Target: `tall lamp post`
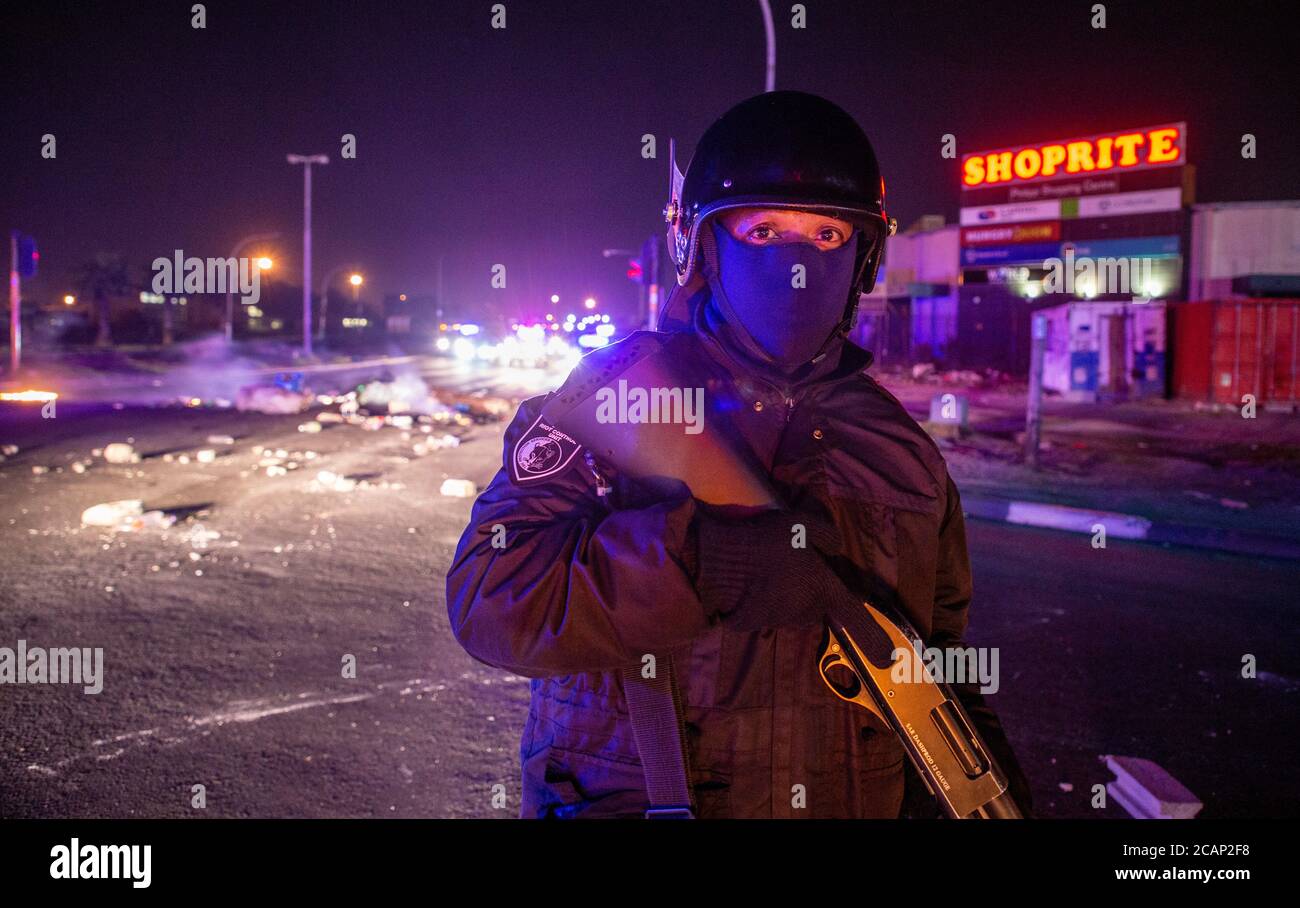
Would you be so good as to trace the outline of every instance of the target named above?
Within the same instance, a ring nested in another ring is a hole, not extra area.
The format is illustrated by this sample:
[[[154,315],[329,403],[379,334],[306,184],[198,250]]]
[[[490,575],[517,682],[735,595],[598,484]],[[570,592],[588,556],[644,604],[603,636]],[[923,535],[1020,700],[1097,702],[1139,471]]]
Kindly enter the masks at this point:
[[[230,258],[238,259],[240,252],[245,248],[259,243],[275,241],[281,235],[277,232],[250,235],[239,241],[232,250]],[[224,332],[227,344],[231,343],[233,339],[233,305],[234,289],[228,284],[226,295],[226,304],[224,324]],[[264,271],[260,260],[253,265]]]
[[[334,278],[343,271],[351,269],[354,273],[348,279],[353,288],[353,298],[356,302],[356,292],[363,279],[357,267],[353,265],[345,264],[336,267],[326,274],[322,287],[322,299],[321,316],[317,336],[317,340],[323,340],[325,336],[329,289]]]
[[[774,24],[769,0],[759,0],[764,23],[766,43],[765,92],[772,92],[775,87],[775,77],[776,57]]]
[[[326,165],[329,158],[323,154],[313,155],[288,154],[287,161],[292,165],[304,165],[304,207],[303,250],[303,347],[304,353],[310,355],[312,351],[311,307],[311,263],[311,168],[313,164]]]
[[[364,280],[362,275],[358,273],[354,273],[349,276],[349,283],[352,288],[352,296],[354,304],[354,310],[358,302],[358,291]]]

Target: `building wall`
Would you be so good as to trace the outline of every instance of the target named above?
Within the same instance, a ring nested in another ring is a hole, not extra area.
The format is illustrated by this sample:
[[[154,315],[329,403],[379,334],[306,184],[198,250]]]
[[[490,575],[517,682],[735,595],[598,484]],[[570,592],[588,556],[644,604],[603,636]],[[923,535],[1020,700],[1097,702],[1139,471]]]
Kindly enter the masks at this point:
[[[1193,206],[1190,257],[1189,301],[1223,299],[1232,295],[1231,282],[1234,277],[1251,274],[1300,274],[1300,200],[1207,204]]]
[[[912,298],[911,317],[912,352],[919,361],[934,361],[942,364],[952,356],[958,328],[956,291],[945,296]]]
[[[903,299],[910,301],[909,355],[919,361],[943,361],[951,357],[957,331],[957,287],[959,279],[959,255],[960,229],[958,225],[949,225],[935,229],[905,233],[889,239],[881,278],[895,314],[905,312],[909,306],[902,306]],[[924,291],[942,287],[945,292],[936,295]]]

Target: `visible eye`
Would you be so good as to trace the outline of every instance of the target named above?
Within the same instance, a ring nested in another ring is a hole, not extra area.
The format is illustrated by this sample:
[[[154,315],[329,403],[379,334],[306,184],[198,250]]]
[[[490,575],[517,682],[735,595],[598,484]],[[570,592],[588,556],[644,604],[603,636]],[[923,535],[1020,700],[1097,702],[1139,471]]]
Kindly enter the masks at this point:
[[[771,225],[767,224],[760,224],[749,230],[746,234],[746,240],[752,243],[760,244],[769,242],[777,236]]]
[[[825,244],[832,248],[836,248],[841,245],[846,241],[846,235],[838,228],[829,226],[825,226],[818,231],[816,239],[819,244]]]

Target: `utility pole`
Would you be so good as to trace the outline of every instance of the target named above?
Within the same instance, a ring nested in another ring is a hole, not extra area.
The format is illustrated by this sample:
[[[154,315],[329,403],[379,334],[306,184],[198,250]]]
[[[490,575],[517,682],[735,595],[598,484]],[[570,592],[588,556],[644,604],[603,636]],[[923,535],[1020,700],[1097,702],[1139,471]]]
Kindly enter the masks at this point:
[[[10,376],[16,374],[21,364],[22,333],[21,328],[21,277],[35,277],[39,258],[35,239],[16,230],[11,230],[10,237],[11,266],[9,280],[10,326],[10,345],[11,351]]]
[[[764,23],[766,43],[765,92],[772,92],[775,87],[775,72],[776,60],[774,24],[769,0],[759,0]]]
[[[288,154],[287,161],[293,165],[304,164],[303,253],[303,352],[309,356],[312,352],[312,309],[311,294],[312,290],[311,275],[311,168],[313,164],[326,165],[329,158],[323,154],[313,155]]]
[[[435,307],[435,317],[437,322],[441,323],[444,311],[444,295],[443,266],[444,256],[441,252],[438,258],[437,281],[437,293]]]
[[[1031,356],[1026,416],[1025,453],[1026,463],[1032,468],[1037,469],[1039,464],[1039,451],[1041,435],[1041,407],[1042,375],[1047,332],[1047,317],[1041,313],[1033,313],[1031,317]]]
[[[11,266],[9,276],[10,334],[11,359],[10,364],[10,377],[17,375],[21,361],[21,330],[20,285],[18,257],[18,231],[11,231],[10,238]]]
[[[649,330],[655,330],[658,321],[661,289],[660,284],[660,237],[653,235],[643,243],[641,255],[642,271],[642,279],[645,303],[645,324]]]

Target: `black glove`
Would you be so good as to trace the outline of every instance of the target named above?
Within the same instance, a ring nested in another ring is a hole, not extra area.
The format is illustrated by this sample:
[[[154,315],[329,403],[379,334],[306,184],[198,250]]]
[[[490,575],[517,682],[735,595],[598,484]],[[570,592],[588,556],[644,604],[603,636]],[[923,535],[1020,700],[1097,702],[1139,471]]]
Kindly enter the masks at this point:
[[[740,518],[723,517],[720,512],[700,502],[690,528],[695,540],[695,584],[706,612],[736,630],[752,630],[764,627],[812,625],[821,621],[827,601],[835,596],[840,582],[819,552],[819,547],[833,546],[837,535],[833,525],[823,516],[786,510],[768,510]]]
[[[824,557],[842,550],[838,531],[824,514],[807,511],[770,510],[739,519],[727,519],[701,503],[692,524],[697,546],[696,586],[708,615],[718,617],[725,626],[737,630],[755,630],[766,627],[814,625],[825,622],[846,628],[867,657],[879,665],[888,665],[891,647],[887,636],[866,611],[861,598],[850,591]],[[793,545],[803,540],[804,548]]]

